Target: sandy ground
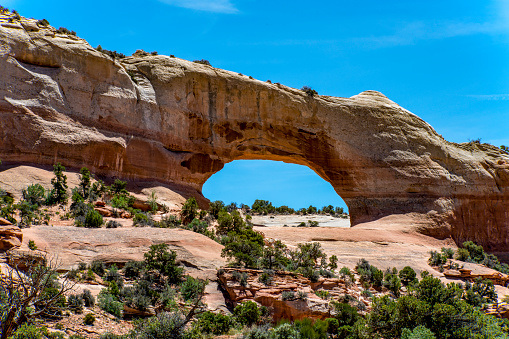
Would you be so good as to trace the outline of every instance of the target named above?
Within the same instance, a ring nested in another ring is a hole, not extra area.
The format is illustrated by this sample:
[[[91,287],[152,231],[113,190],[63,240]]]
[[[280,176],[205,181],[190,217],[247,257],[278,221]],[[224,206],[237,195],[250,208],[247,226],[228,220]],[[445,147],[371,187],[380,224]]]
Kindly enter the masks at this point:
[[[326,215],[309,215],[305,216],[291,215],[276,215],[274,216],[253,216],[252,219],[253,224],[257,226],[284,227],[296,227],[302,222],[308,223],[308,221],[314,221],[318,222],[318,227],[333,227],[350,228],[350,218],[339,218],[333,217]]]

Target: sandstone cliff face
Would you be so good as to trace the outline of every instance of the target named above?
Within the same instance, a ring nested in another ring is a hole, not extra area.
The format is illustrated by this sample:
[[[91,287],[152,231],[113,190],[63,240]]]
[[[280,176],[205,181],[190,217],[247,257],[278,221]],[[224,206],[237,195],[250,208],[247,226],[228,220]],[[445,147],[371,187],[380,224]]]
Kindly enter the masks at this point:
[[[353,225],[392,214],[419,212],[428,222],[421,232],[439,237],[452,236],[456,241],[473,240],[492,250],[509,250],[509,156],[488,145],[448,143],[424,121],[377,92],[367,91],[350,98],[320,96],[310,97],[300,90],[256,80],[231,72],[171,57],[138,54],[116,61],[97,51],[82,39],[56,33],[53,28],[36,27],[24,18],[22,23],[7,23],[0,16],[0,158],[7,163],[54,164],[57,160],[70,167],[88,166],[95,173],[128,179],[151,180],[177,184],[194,190],[199,196],[203,183],[228,162],[238,159],[270,159],[306,165],[331,184],[348,205]]]

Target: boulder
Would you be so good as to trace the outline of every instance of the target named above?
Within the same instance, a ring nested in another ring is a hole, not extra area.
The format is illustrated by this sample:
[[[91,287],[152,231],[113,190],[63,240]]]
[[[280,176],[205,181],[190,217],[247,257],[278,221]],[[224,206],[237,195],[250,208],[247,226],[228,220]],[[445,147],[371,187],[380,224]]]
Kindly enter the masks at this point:
[[[11,224],[5,224],[0,227],[0,251],[5,251],[21,246],[22,242],[23,236],[22,232],[20,228]]]

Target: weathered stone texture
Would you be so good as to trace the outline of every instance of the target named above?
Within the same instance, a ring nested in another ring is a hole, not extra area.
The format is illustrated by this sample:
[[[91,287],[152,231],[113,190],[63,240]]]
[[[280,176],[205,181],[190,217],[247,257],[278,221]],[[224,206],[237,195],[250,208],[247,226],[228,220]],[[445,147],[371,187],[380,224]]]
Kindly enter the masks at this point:
[[[226,163],[238,159],[268,159],[306,165],[331,184],[348,205],[353,225],[389,215],[413,212],[421,213],[428,225],[420,231],[438,237],[453,237],[456,241],[473,240],[492,250],[509,250],[509,156],[495,147],[478,144],[455,144],[446,141],[421,119],[375,91],[366,91],[350,98],[320,96],[310,97],[300,90],[256,80],[231,72],[167,56],[138,55],[115,61],[91,47],[86,41],[75,37],[57,34],[53,28],[28,29],[0,26],[0,158],[6,163],[31,163],[51,165],[57,161],[71,167],[87,166],[95,173],[133,180],[156,180],[192,188],[199,196],[203,183]]]

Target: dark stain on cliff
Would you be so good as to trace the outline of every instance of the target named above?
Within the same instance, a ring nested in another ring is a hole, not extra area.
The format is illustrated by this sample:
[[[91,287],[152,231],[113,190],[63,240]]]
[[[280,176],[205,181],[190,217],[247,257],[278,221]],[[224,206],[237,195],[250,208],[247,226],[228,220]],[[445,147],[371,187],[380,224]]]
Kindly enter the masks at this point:
[[[181,161],[181,166],[188,168],[192,173],[204,173],[217,172],[221,170],[224,166],[223,162],[217,159],[212,159],[209,155],[200,153],[195,153],[188,159],[182,162]]]

